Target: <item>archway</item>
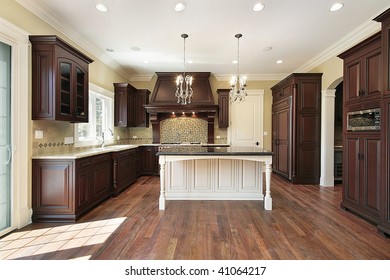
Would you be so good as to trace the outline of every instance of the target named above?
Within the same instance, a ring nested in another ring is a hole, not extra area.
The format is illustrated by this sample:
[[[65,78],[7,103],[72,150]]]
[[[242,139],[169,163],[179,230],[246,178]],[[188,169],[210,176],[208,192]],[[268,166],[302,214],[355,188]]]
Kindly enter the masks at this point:
[[[340,77],[331,84],[328,89],[322,91],[322,105],[321,128],[321,168],[320,185],[326,187],[333,187],[335,182],[334,169],[335,158],[334,154],[335,150],[335,132],[334,128],[335,122],[335,105],[336,89],[339,84],[343,81],[343,77]]]

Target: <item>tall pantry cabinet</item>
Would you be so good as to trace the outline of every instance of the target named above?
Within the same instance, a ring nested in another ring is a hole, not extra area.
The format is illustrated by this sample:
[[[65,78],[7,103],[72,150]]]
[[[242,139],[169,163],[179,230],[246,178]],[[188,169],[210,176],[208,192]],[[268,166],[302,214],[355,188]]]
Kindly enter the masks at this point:
[[[348,115],[352,113],[361,118],[361,122],[366,121],[361,117],[361,113],[367,110],[377,110],[380,106],[382,89],[382,67],[381,44],[381,34],[377,33],[358,44],[338,56],[343,59],[344,65],[343,74],[344,78],[343,101],[343,121],[344,125],[343,134],[343,191],[341,207],[357,214],[375,224],[379,224],[380,216],[380,199],[381,177],[381,168],[382,164],[381,159],[381,135],[380,130],[369,130],[368,128],[360,127],[354,128],[348,127]],[[350,123],[358,121],[358,118],[350,119]]]
[[[374,19],[376,21],[381,22],[382,26],[381,35],[382,39],[381,41],[383,70],[382,75],[382,91],[381,114],[381,137],[382,143],[381,147],[382,151],[381,156],[381,178],[382,178],[380,194],[380,202],[381,206],[380,213],[380,222],[378,226],[379,233],[389,236],[390,234],[390,112],[389,114],[390,106],[390,9],[389,9]]]
[[[271,88],[273,97],[272,114],[272,148],[274,153],[273,158],[273,171],[286,178],[295,184],[319,184],[320,174],[320,150],[321,128],[321,83],[322,73],[293,73]]]

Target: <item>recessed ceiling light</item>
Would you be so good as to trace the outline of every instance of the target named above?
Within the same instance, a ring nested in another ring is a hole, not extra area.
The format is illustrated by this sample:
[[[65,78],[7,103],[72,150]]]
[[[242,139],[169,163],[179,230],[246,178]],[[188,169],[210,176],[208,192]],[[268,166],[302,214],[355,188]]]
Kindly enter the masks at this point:
[[[110,48],[106,48],[106,51],[109,52],[114,52],[114,50]]]
[[[145,61],[144,59],[144,63],[147,64],[150,62],[146,60]]]
[[[192,60],[188,60],[188,61],[189,64],[193,64],[195,62]]]
[[[270,51],[274,48],[272,46],[268,46],[264,48],[263,47],[262,51]]]
[[[342,7],[343,9],[344,4],[340,3],[336,3],[332,5],[329,10],[332,12],[340,10]]]
[[[239,62],[237,60],[233,60],[232,62],[233,64],[237,64]]]
[[[258,12],[264,9],[265,5],[264,7],[264,4],[260,3],[256,3],[253,7],[253,11]]]
[[[283,63],[283,60],[277,60],[276,63],[279,64]]]
[[[96,5],[96,9],[102,12],[107,12],[108,10],[108,9],[103,3],[99,3],[99,1]]]
[[[184,3],[180,2],[176,4],[174,8],[174,9],[176,12],[180,12],[184,10],[186,6]]]

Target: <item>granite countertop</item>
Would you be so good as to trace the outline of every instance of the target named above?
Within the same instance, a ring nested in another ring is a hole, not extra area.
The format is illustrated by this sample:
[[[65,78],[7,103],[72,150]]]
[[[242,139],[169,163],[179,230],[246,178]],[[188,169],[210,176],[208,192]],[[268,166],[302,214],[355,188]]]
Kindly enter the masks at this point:
[[[178,145],[174,146],[161,146],[159,151],[156,155],[173,155],[177,156],[196,155],[214,155],[219,156],[224,155],[228,156],[235,155],[254,155],[252,156],[261,155],[270,155],[274,154],[270,151],[262,148],[256,147],[233,146],[219,145]]]
[[[132,145],[128,144],[126,145],[116,145],[101,147],[86,149],[81,149],[74,151],[70,151],[61,153],[57,153],[32,156],[32,159],[76,159],[91,156],[107,153],[112,152],[116,152],[131,149],[137,148],[139,146],[137,145]]]
[[[76,149],[71,151],[58,152],[47,154],[38,155],[34,155],[30,158],[35,159],[75,159],[102,154],[106,153],[115,152],[136,148],[142,146],[158,146],[162,149],[173,147],[187,148],[206,147],[213,147],[217,148],[222,147],[228,147],[228,144],[197,144],[183,143],[179,144],[173,143],[167,144],[154,143],[152,144],[138,144],[136,145],[132,144],[114,145],[109,145],[102,148],[101,147],[85,148]]]

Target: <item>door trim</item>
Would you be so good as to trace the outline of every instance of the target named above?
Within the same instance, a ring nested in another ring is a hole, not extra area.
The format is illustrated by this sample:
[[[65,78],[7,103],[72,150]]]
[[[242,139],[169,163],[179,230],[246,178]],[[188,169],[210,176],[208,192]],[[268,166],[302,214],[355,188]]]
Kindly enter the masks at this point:
[[[31,216],[32,212],[31,205],[31,149],[30,145],[31,141],[31,121],[29,115],[31,110],[29,106],[31,98],[31,90],[29,86],[29,71],[30,61],[29,59],[30,45],[28,37],[28,33],[0,17],[0,40],[5,43],[11,46],[12,50],[11,55],[11,107],[11,136],[13,148],[12,165],[11,180],[12,184],[11,191],[11,214],[11,228],[2,232],[3,234],[31,223]],[[27,176],[20,176],[23,174]]]

